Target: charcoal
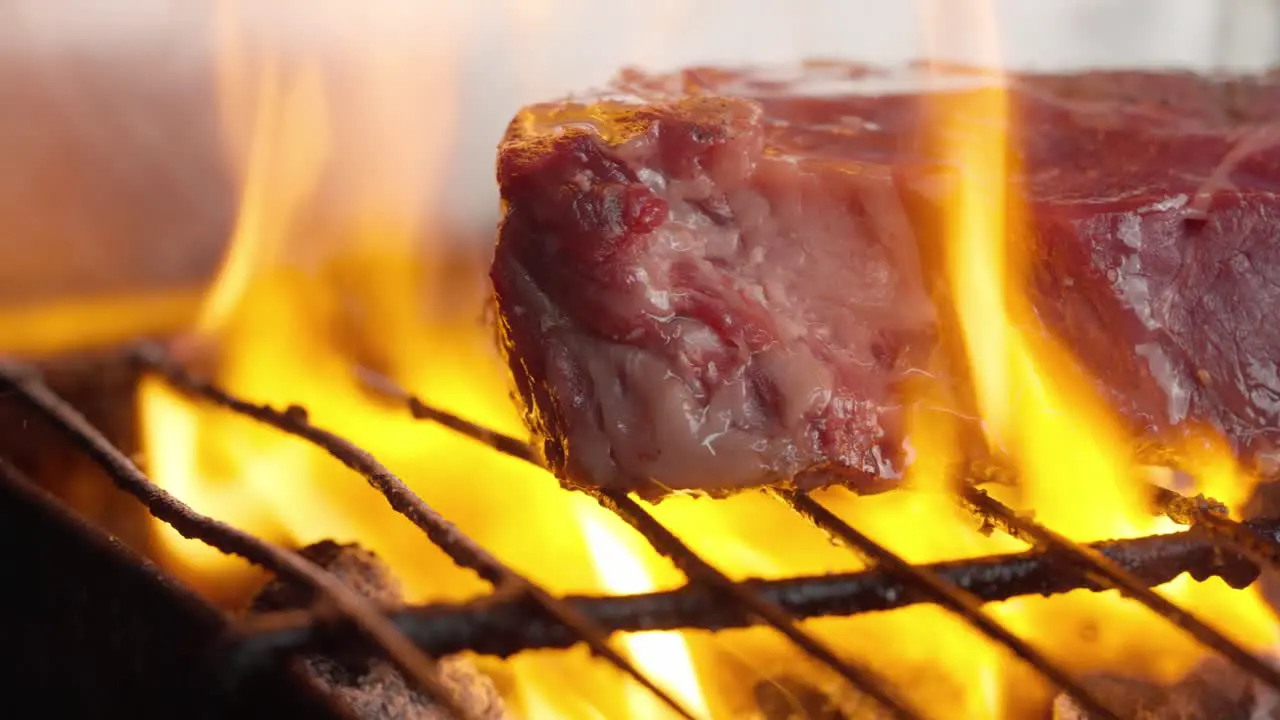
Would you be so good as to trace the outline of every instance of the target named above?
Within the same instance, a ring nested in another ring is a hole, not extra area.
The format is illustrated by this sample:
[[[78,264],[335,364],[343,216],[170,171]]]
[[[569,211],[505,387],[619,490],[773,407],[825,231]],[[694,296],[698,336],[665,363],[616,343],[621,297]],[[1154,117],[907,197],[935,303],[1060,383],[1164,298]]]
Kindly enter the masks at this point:
[[[1122,717],[1137,720],[1280,720],[1280,697],[1225,660],[1212,657],[1204,661],[1173,686],[1167,687],[1145,680],[1107,675],[1092,676],[1082,682]],[[1093,720],[1093,716],[1063,694],[1054,699],[1053,720]]]
[[[345,545],[326,540],[307,546],[298,552],[305,557],[333,574],[349,587],[368,599],[383,605],[398,605],[402,599],[402,591],[398,581],[387,566],[374,554],[355,544]],[[318,599],[315,588],[274,579],[263,587],[251,602],[249,612],[262,613],[312,607]]]
[[[401,673],[387,660],[371,655],[362,648],[354,646],[341,649],[329,648],[322,654],[308,654],[297,659],[297,666],[311,684],[328,693],[355,717],[361,720],[449,720],[453,717],[423,692],[409,685]],[[373,553],[355,544],[340,544],[326,540],[304,547],[299,553],[325,569],[361,595],[380,604],[391,606],[402,603],[402,591],[390,568]],[[452,656],[441,659],[439,663],[443,682],[477,718],[498,720],[509,716],[493,683],[467,658]],[[314,589],[277,579],[267,583],[254,598],[247,612],[253,614],[314,607],[317,601]]]
[[[756,684],[753,690],[754,701],[762,720],[847,720],[851,709],[841,702],[838,688],[834,693],[805,680],[791,676],[782,676],[777,678],[762,681]],[[862,703],[870,707],[871,703]]]
[[[1160,714],[1168,690],[1156,684],[1141,680],[1108,676],[1096,676],[1082,680],[1084,686],[1095,693],[1098,699],[1114,710],[1122,717],[1138,720],[1164,720],[1167,716]],[[1070,697],[1060,694],[1053,703],[1053,720],[1093,720],[1093,715],[1084,710]]]

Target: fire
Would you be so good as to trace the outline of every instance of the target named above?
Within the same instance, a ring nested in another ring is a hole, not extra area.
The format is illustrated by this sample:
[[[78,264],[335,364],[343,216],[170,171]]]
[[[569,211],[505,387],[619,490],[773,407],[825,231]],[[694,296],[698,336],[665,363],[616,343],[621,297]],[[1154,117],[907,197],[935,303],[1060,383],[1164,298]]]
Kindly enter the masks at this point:
[[[1132,481],[1131,444],[1065,351],[1034,330],[1035,316],[1018,289],[1025,283],[1022,248],[1010,247],[1010,238],[1025,237],[1018,226],[1021,211],[1007,185],[1012,171],[1008,141],[1012,119],[1006,91],[997,77],[994,84],[974,91],[943,95],[933,104],[938,120],[935,125],[945,162],[956,169],[954,194],[946,211],[945,238],[947,269],[984,429],[993,451],[1010,454],[1026,482],[1021,486],[1023,504],[1037,509],[1041,519],[1052,526],[1067,521],[1076,533],[1094,539],[1152,533],[1157,525],[1143,507],[1139,485]],[[985,58],[985,67],[1000,68],[993,19],[981,18],[968,25],[991,57]],[[1089,512],[1096,507],[1109,508],[1107,513]],[[1117,526],[1113,516],[1122,518],[1123,526]]]
[[[1027,246],[1020,222],[1025,214],[1011,186],[1015,170],[1008,142],[1015,122],[1003,77],[994,72],[990,84],[975,90],[939,95],[933,100],[931,131],[942,150],[944,163],[954,169],[954,185],[945,210],[944,237],[946,270],[972,379],[976,403],[990,451],[1011,461],[1018,474],[1017,504],[1035,509],[1037,520],[1077,541],[1168,532],[1175,528],[1167,519],[1152,517],[1143,500],[1145,479],[1135,461],[1135,438],[1127,436],[1069,352],[1037,328],[1035,314],[1021,289],[1027,281]],[[1275,641],[1275,619],[1253,593],[1228,593],[1215,584],[1191,585],[1184,576],[1162,590],[1207,618],[1231,607],[1234,622],[1222,630],[1256,646]],[[1223,445],[1206,441],[1193,455],[1201,486],[1238,494],[1250,484]],[[968,20],[966,37],[977,42],[983,68],[1002,68],[992,2],[960,3]],[[1135,617],[1136,608],[1111,595],[1098,599],[1100,627],[1151,622],[1151,617]],[[998,613],[1012,627],[1036,627],[1025,623],[1030,604],[1021,600],[1003,604]],[[1171,672],[1174,661],[1159,669]]]
[[[100,296],[45,302],[30,306],[6,307],[0,314],[0,347],[4,352],[33,357],[46,357],[70,351],[77,352],[117,346],[139,336],[157,336],[177,332],[188,326],[197,315],[202,301],[197,292],[172,290],[115,296]]]
[[[307,24],[323,39],[290,37],[290,52],[238,14],[251,7],[226,3],[218,58],[232,168],[241,180],[239,213],[224,269],[203,304],[189,352],[233,392],[260,402],[305,404],[313,421],[366,447],[434,506],[505,561],[557,593],[632,593],[678,586],[683,578],[623,524],[583,496],[561,490],[552,478],[385,404],[360,386],[355,368],[369,365],[441,408],[507,433],[522,433],[486,332],[476,319],[483,292],[479,262],[458,261],[431,239],[444,229],[430,224],[453,133],[454,64],[466,27],[440,22],[431,37],[400,38],[396,13],[367,7],[358,22],[322,3]],[[1036,509],[1038,519],[1075,540],[1090,540],[1172,530],[1172,525],[1145,514],[1128,439],[1066,351],[1035,332],[1018,290],[1024,269],[1005,238],[1018,237],[1016,194],[1007,188],[1008,101],[997,79],[983,91],[946,95],[935,105],[937,139],[957,169],[947,219],[947,270],[990,447],[1014,463],[1023,482],[1011,503]],[[318,451],[281,434],[185,399],[148,380],[139,393],[146,461],[153,478],[192,506],[272,540],[297,545],[328,538],[363,543],[395,567],[413,601],[465,599],[487,591],[485,584],[458,569],[357,477]],[[1017,661],[940,608],[918,606],[890,613],[807,623],[806,628],[905,686],[919,709],[941,717],[1020,718],[1044,702],[1046,688]],[[1078,593],[1056,598],[1026,598],[990,605],[988,610],[1050,655],[1077,671],[1134,669],[1171,680],[1202,657],[1204,652],[1160,619],[1113,593]],[[721,633],[655,633],[620,639],[633,661],[692,710],[706,717],[740,717],[751,713],[753,692],[797,678],[825,690],[841,686],[768,630]],[[1024,549],[1012,538],[980,536],[948,495],[946,479],[960,457],[952,414],[919,412],[912,418],[915,490],[862,499],[834,489],[819,498],[859,529],[914,563]],[[858,559],[761,494],[719,501],[672,498],[652,511],[697,550],[736,579],[858,570]],[[626,678],[579,650],[528,653],[492,667],[509,678],[514,709],[528,717],[654,718],[665,712]],[[1256,595],[1182,577],[1161,590],[1206,618],[1232,618],[1224,631],[1252,648],[1274,641],[1275,618]],[[156,526],[158,552],[176,574],[226,603],[242,600],[255,578],[245,566]],[[1189,455],[1205,491],[1238,507],[1251,486],[1220,442],[1209,436]],[[544,3],[522,3],[531,22],[548,18]],[[457,300],[462,310],[427,301],[426,294]]]
[[[478,321],[482,295],[480,265],[422,249],[441,228],[429,226],[455,119],[440,99],[453,96],[454,28],[439,27],[438,37],[395,40],[396,12],[362,12],[363,26],[350,30],[346,12],[319,12],[313,17],[324,41],[293,38],[288,52],[247,18],[253,4],[222,3],[220,9],[219,81],[232,170],[241,178],[239,212],[224,265],[185,347],[192,361],[215,368],[219,382],[241,395],[276,404],[304,402],[314,422],[340,432],[375,454],[426,499],[504,560],[557,593],[641,591],[677,585],[679,575],[653,553],[642,554],[625,526],[585,497],[565,492],[545,473],[498,455],[445,429],[418,422],[361,388],[356,370],[363,365],[387,375],[439,406],[504,432],[520,433],[489,338]],[[489,590],[484,583],[458,569],[413,526],[395,516],[363,480],[311,447],[226,413],[195,404],[149,378],[138,393],[146,464],[155,481],[199,509],[273,541],[296,546],[326,538],[361,542],[393,565],[413,601],[465,599]],[[522,654],[500,671],[514,674],[517,705],[531,717],[661,717],[662,712],[622,675],[580,651]],[[156,525],[158,552],[180,577],[227,604],[241,602],[258,577],[242,563]],[[707,714],[689,650],[679,635],[662,633],[626,638],[627,654],[689,707]],[[464,313],[430,303],[427,291],[440,284],[467,295]],[[473,286],[452,281],[460,264]],[[435,57],[421,58],[419,47],[429,47]]]
[[[634,662],[653,670],[656,679],[690,710],[703,717],[708,714],[686,642],[678,633],[663,632],[638,634],[626,638],[625,642]],[[627,534],[625,528],[614,528],[586,513],[579,518],[594,564],[605,590],[615,594],[633,594],[654,590],[654,584],[641,560],[634,541],[629,545],[626,538],[634,538],[634,534]],[[628,707],[634,717],[651,717],[659,710],[654,696],[637,685],[632,685]]]

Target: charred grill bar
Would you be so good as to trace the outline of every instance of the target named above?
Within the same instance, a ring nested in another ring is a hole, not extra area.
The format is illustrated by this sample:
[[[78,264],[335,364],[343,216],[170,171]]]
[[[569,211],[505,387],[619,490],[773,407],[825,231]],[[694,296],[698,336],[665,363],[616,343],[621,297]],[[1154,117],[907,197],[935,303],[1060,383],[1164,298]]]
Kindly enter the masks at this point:
[[[437,655],[466,650],[502,655],[533,647],[566,647],[583,641],[595,648],[612,632],[695,627],[718,629],[767,622],[901,717],[920,717],[891,688],[827,650],[794,625],[799,619],[882,610],[922,602],[937,602],[955,611],[1018,655],[1100,717],[1117,716],[1077,683],[994,622],[984,622],[977,603],[1031,593],[1051,594],[1078,588],[1101,589],[1095,578],[1114,583],[1117,569],[1127,592],[1163,583],[1186,571],[1201,580],[1218,575],[1235,587],[1245,587],[1257,577],[1257,562],[1277,557],[1280,522],[1234,523],[1182,496],[1159,496],[1170,516],[1194,526],[1181,533],[1081,547],[1064,539],[1065,546],[1045,549],[1041,531],[1003,506],[979,508],[1036,541],[1038,548],[1027,553],[921,566],[907,565],[853,530],[806,495],[782,494],[780,498],[873,561],[873,569],[844,575],[735,583],[699,557],[638,504],[623,495],[598,497],[686,572],[691,582],[679,590],[626,597],[555,597],[511,571],[424,504],[368,454],[339,437],[310,425],[301,407],[280,412],[244,401],[193,377],[153,345],[136,354],[144,369],[162,376],[180,390],[268,423],[320,446],[366,478],[461,565],[476,571],[496,586],[493,596],[470,604],[410,607],[385,616],[360,599],[344,598],[324,571],[295,556],[193,513],[155,487],[77,413],[54,395],[29,367],[9,364],[0,369],[0,384],[48,418],[109,471],[115,481],[147,504],[155,516],[220,549],[243,555],[287,577],[302,581],[337,599],[345,615],[337,622],[302,611],[271,613],[249,621],[229,660],[233,668],[276,653],[300,651],[336,637],[370,642],[395,660],[430,693],[440,692],[423,652]],[[416,418],[438,422],[517,458],[535,459],[525,444],[435,409],[372,374],[365,384],[404,402]],[[1269,685],[1275,680],[1252,655],[1223,639],[1193,631],[1197,637]],[[1178,608],[1152,607],[1186,629],[1186,613]],[[656,691],[633,667],[610,660]],[[1084,563],[1090,573],[1062,572],[1065,564],[1079,570]],[[465,708],[454,707],[455,717],[467,717]]]
[[[693,719],[693,715],[608,644],[607,633],[568,605],[503,563],[424,502],[400,479],[367,452],[336,435],[310,424],[304,409],[294,404],[282,412],[237,398],[210,383],[199,380],[168,359],[157,346],[140,347],[135,357],[148,369],[158,373],[179,388],[208,401],[313,443],[362,476],[387,499],[392,508],[420,529],[460,567],[471,570],[492,585],[496,592],[516,594],[527,599],[574,631],[598,654],[635,679],[683,717]]]
[[[572,631],[535,610],[519,599],[498,597],[458,605],[434,604],[407,608],[390,615],[397,627],[434,656],[469,650],[504,657],[526,649],[568,648],[582,641]],[[881,567],[857,572],[772,580],[747,580],[739,584],[800,620],[884,611],[935,601],[911,587],[902,575]],[[699,629],[714,631],[751,626],[754,621],[740,608],[725,604],[713,590],[692,584],[675,590],[618,597],[570,596],[563,599],[612,632]],[[1090,546],[1153,587],[1167,583],[1186,571],[1199,581],[1220,576],[1230,587],[1245,588],[1258,577],[1258,567],[1242,555],[1221,552],[1213,540],[1196,529],[1173,534],[1095,543]],[[930,574],[986,603],[1027,595],[1053,595],[1080,589],[1101,590],[1107,589],[1061,571],[1060,561],[1043,550],[914,566],[918,572]],[[269,652],[308,649],[328,640],[332,633],[350,637],[350,630],[301,611],[270,614],[245,627],[246,635],[235,653],[240,662],[249,663]],[[1280,521],[1250,523],[1251,530],[1280,541]]]
[[[1157,509],[1175,522],[1200,528],[1227,544],[1232,546],[1263,566],[1280,567],[1280,544],[1275,543],[1275,536],[1261,536],[1249,525],[1231,520],[1227,515],[1227,509],[1220,503],[1202,497],[1190,498],[1161,487],[1153,487],[1153,501]]]
[[[1017,538],[1060,554],[1066,565],[1073,566],[1077,572],[1101,579],[1106,585],[1141,603],[1219,653],[1256,678],[1273,688],[1280,689],[1280,673],[1187,611],[1156,593],[1124,569],[1105,557],[1012,510],[978,488],[968,487],[962,494],[960,502],[985,519],[996,519],[998,527]]]
[[[983,611],[980,599],[959,586],[949,583],[938,574],[916,567],[847,524],[805,492],[790,490],[778,490],[770,492],[788,507],[803,516],[838,542],[860,554],[873,566],[883,567],[902,580],[907,587],[960,616],[990,639],[1004,646],[1070,695],[1086,710],[1100,717],[1113,717],[1112,713],[1102,701],[1070,675]]]
[[[1280,673],[1184,609],[1155,593],[1137,576],[1088,545],[1079,544],[1014,511],[975,486],[964,485],[956,500],[985,524],[1049,552],[1047,557],[1078,572],[1084,587],[1094,585],[1093,577],[1101,581],[1105,589],[1116,589],[1152,610],[1270,687],[1280,690]],[[966,602],[964,591],[925,569],[894,561],[897,557],[832,514],[803,492],[775,493],[793,510],[876,564],[887,564],[916,591],[932,595],[932,600],[951,609],[990,638],[1005,645],[1093,713],[1108,717],[1117,717],[1075,681],[994,622],[973,611],[972,604]],[[1210,528],[1215,539],[1268,562],[1277,556],[1275,551],[1266,549],[1267,541],[1248,527],[1222,517],[1208,500],[1184,498],[1164,488],[1154,488],[1155,506],[1175,520]],[[672,555],[672,548],[693,554],[629,497],[625,513],[610,497],[601,503],[621,515],[664,555]],[[410,407],[425,407],[422,401],[403,391],[398,395],[409,398]],[[474,439],[491,442],[494,434],[487,430]],[[519,441],[505,437],[502,444],[493,444],[496,449]],[[533,454],[527,450],[514,456],[528,459]],[[647,523],[634,521],[637,513],[642,514]],[[462,423],[455,421],[448,425],[458,430]],[[426,416],[419,410],[414,417]],[[1278,540],[1272,532],[1271,542]],[[437,410],[435,415],[448,415]]]
[[[627,494],[592,489],[593,495],[603,507],[615,513],[649,541],[656,551],[670,559],[685,575],[690,582],[714,590],[719,597],[774,628],[815,659],[825,664],[854,686],[878,702],[896,717],[905,718],[921,717],[889,685],[867,669],[842,658],[832,649],[799,628],[795,619],[779,606],[764,599],[746,587],[733,581],[697,554]]]
[[[200,515],[150,481],[127,456],[116,448],[76,410],[67,405],[42,382],[34,368],[3,362],[0,366],[0,388],[11,391],[31,408],[46,417],[90,456],[99,463],[118,487],[136,497],[157,518],[167,523],[186,537],[196,538],[227,554],[239,556],[282,577],[313,589],[330,600],[336,608],[372,638],[411,680],[457,717],[466,719],[470,714],[457,703],[441,682],[435,662],[401,635],[372,604],[325,571],[297,553],[274,546],[215,519]]]
[[[595,491],[596,499],[642,534],[659,553],[670,558],[693,583],[715,589],[720,598],[732,601],[738,609],[776,628],[811,655],[900,717],[914,717],[915,713],[866,670],[846,663],[794,626],[793,620],[779,607],[736,584],[696,554],[635,501],[623,494]],[[995,622],[973,611],[973,602],[966,602],[964,590],[907,563],[892,563],[893,554],[848,526],[805,495],[791,494],[789,503],[795,510],[847,544],[856,539],[857,551],[887,565],[915,591],[925,593],[958,613],[990,638],[1005,645],[1079,702],[1081,706],[1104,718],[1118,716],[1068,675]],[[968,493],[960,498],[961,503],[978,510],[983,519],[1038,545],[1052,541],[1058,562],[1067,557],[1089,568],[1097,568],[1105,580],[1139,600],[1270,685],[1274,685],[1277,673],[1239,646],[1149,590],[1133,576],[1107,559],[1019,516],[982,493],[983,501]],[[525,444],[431,407],[386,379],[367,372],[363,374],[366,384],[404,402],[415,418],[437,422],[517,458],[533,462],[536,456]],[[153,348],[139,355],[151,370],[161,374],[178,388],[232,408],[237,402],[222,390],[194,378]]]

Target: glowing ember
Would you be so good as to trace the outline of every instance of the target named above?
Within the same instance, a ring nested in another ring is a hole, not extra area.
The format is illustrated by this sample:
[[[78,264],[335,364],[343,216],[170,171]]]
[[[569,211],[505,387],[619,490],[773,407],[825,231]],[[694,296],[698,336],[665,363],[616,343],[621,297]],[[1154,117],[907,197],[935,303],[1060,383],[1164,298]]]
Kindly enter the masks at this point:
[[[419,224],[439,182],[452,123],[450,54],[459,40],[443,26],[436,37],[412,39],[437,54],[428,60],[334,30],[327,44],[341,73],[303,52],[276,58],[228,15],[221,67],[227,127],[242,180],[240,213],[226,265],[203,310],[198,347],[215,361],[221,384],[258,402],[304,403],[313,421],[369,449],[429,502],[508,563],[557,592],[626,593],[673,587],[680,577],[618,521],[584,497],[562,491],[551,477],[378,402],[356,383],[355,366],[369,363],[443,409],[514,435],[523,432],[507,400],[505,380],[470,304],[463,316],[432,311],[421,295],[448,272],[413,250],[433,229]],[[1078,541],[1170,530],[1144,512],[1131,438],[1125,437],[1067,352],[1039,334],[1020,296],[1021,264],[1004,239],[1021,237],[1005,144],[1009,119],[1003,91],[995,81],[988,89],[937,97],[936,139],[956,168],[946,227],[948,276],[990,446],[1012,462],[1022,480],[1014,505],[1036,508],[1038,520]],[[278,542],[357,541],[384,557],[406,583],[411,601],[466,599],[488,589],[449,561],[357,477],[311,447],[222,412],[197,406],[148,380],[139,393],[147,466],[158,482],[200,510]],[[881,615],[810,623],[825,640],[901,682],[921,710],[944,717],[995,718],[1022,716],[1045,699],[1046,688],[1013,658],[937,607],[919,606]],[[1163,621],[1112,593],[1078,593],[1053,599],[1025,598],[990,606],[996,617],[1068,667],[1078,670],[1140,669],[1165,680],[1183,672],[1204,653]],[[959,456],[948,413],[922,412],[912,416],[913,490],[862,499],[834,489],[820,499],[870,536],[915,563],[1022,549],[1009,537],[981,537],[944,491]],[[717,502],[675,497],[653,512],[731,577],[774,577],[857,569],[859,561],[769,499],[752,493]],[[753,686],[790,673],[821,680],[825,675],[770,632],[755,629],[718,635],[664,633],[626,638],[630,656],[688,706],[710,717],[742,716]],[[664,712],[616,672],[578,651],[526,653],[501,666],[515,676],[513,702],[530,717],[654,718]],[[1206,618],[1230,618],[1223,630],[1251,648],[1272,643],[1276,620],[1256,594],[1181,577],[1161,590]],[[212,595],[228,598],[247,591],[243,565],[156,526],[161,551],[176,573]],[[1237,505],[1251,487],[1220,443],[1210,438],[1185,450],[1211,494]],[[954,401],[924,387],[918,405],[955,408]],[[384,30],[396,21],[368,8],[369,22]]]

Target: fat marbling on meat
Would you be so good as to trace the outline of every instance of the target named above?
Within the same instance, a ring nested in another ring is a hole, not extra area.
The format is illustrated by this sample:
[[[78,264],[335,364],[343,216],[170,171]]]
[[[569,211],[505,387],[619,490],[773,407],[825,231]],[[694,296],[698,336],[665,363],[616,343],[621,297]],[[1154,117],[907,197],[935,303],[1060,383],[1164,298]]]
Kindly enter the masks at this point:
[[[807,487],[838,482],[865,493],[895,486],[913,455],[905,430],[903,384],[915,373],[946,374],[937,259],[945,169],[923,140],[927,93],[963,92],[990,79],[964,70],[945,75],[823,62],[784,68],[696,68],[664,75],[626,71],[605,91],[525,108],[513,119],[499,148],[497,171],[504,210],[491,272],[499,338],[525,417],[549,467],[568,485],[600,485],[655,496],[684,490],[717,494],[783,481]],[[1071,349],[1136,433],[1162,437],[1198,423],[1213,425],[1254,458],[1273,452],[1280,426],[1280,148],[1269,118],[1280,117],[1280,87],[1266,77],[1209,78],[1173,72],[1095,72],[1073,75],[1023,75],[1008,79],[1020,172],[1012,182],[1028,210],[1032,256],[1028,292],[1041,321]]]

